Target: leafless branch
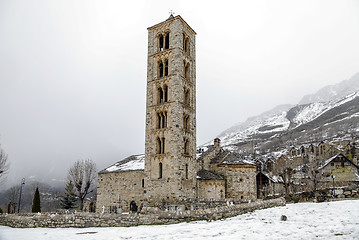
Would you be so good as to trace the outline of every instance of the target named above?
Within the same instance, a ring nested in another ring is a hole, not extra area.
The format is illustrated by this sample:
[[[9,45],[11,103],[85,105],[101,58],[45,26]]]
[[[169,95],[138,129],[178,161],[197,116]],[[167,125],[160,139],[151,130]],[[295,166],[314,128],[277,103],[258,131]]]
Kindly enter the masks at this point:
[[[89,159],[85,159],[87,160],[79,160],[75,162],[73,166],[69,169],[68,176],[69,180],[70,180],[74,183],[77,193],[78,198],[79,196],[80,202],[80,209],[82,210],[83,208],[84,200],[86,196],[90,191],[90,189],[94,184],[96,180],[97,172],[95,163],[91,160]]]

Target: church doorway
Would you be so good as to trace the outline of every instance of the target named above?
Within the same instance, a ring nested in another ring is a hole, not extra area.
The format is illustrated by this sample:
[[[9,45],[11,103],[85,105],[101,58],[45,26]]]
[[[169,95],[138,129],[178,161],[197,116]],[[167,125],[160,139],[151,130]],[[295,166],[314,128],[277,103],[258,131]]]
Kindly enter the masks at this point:
[[[138,206],[137,206],[135,201],[131,201],[130,206],[130,211],[133,212],[137,212],[138,210]]]

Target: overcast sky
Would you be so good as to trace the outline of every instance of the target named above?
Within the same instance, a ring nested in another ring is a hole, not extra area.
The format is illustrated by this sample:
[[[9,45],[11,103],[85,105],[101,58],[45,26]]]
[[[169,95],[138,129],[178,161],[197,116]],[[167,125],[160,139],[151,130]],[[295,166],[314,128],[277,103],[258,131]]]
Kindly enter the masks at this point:
[[[202,144],[211,140],[228,127],[281,104],[296,104],[306,94],[315,92],[326,85],[333,84],[349,78],[359,71],[359,0],[323,0],[213,1],[151,1],[83,0],[33,1],[0,0],[0,146],[8,153],[11,167],[7,180],[8,184],[19,183],[22,177],[28,178],[33,175],[46,179],[64,179],[67,170],[77,159],[90,158],[96,162],[99,170],[129,155],[144,153],[146,70],[147,62],[147,28],[168,18],[170,9],[181,16],[197,33],[197,143]]]

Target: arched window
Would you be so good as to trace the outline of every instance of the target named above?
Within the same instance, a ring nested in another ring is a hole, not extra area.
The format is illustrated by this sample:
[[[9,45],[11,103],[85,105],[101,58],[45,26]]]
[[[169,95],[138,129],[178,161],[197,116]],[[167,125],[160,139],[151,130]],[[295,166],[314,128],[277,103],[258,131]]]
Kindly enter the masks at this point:
[[[158,87],[157,98],[158,98],[157,103],[159,104],[163,103],[168,102],[168,90],[169,90],[168,86],[165,85],[164,87]]]
[[[136,201],[131,201],[130,206],[130,211],[133,212],[137,212],[138,211],[138,207],[135,202]]]
[[[158,60],[158,78],[162,78],[162,77],[170,75],[169,74],[169,64],[168,59],[163,60],[165,61],[160,60],[159,62]]]
[[[165,41],[165,49],[169,49],[169,38],[170,36],[169,35],[171,34],[167,33],[166,32]]]
[[[189,131],[190,127],[189,120],[189,115],[184,115],[184,121],[183,119],[184,123],[184,126],[183,127],[185,131]]]
[[[168,86],[164,86],[164,102],[168,102]]]
[[[164,101],[164,95],[163,91],[161,87],[159,87],[158,90],[158,104],[165,102]]]
[[[158,45],[159,47],[159,51],[163,51],[164,45],[164,40],[163,35],[159,35],[158,39],[159,43]]]
[[[184,154],[188,155],[189,153],[189,140],[188,139],[184,139]]]
[[[164,76],[168,76],[168,61],[166,58],[165,62],[164,75]]]
[[[159,163],[159,178],[160,180],[163,176],[163,170],[162,163]]]
[[[189,105],[190,105],[190,93],[189,89],[186,89],[185,87],[184,92],[184,104]]]
[[[185,66],[185,70],[184,68],[185,74],[185,78],[186,80],[190,80],[190,65],[188,62]]]
[[[162,141],[162,150],[161,154],[164,154],[165,152],[165,139],[163,136]]]
[[[165,138],[163,137],[161,138],[157,138],[157,154],[164,154],[165,152]]]
[[[190,45],[189,38],[187,38],[186,37],[184,46],[185,52],[186,53],[188,54],[190,51]]]
[[[167,112],[160,112],[158,113],[157,114],[157,128],[159,129],[166,128],[167,126]]]
[[[157,154],[161,154],[162,148],[162,143],[160,138],[157,138]]]
[[[162,61],[159,61],[158,64],[158,78],[162,78],[163,76],[163,71],[164,69]]]
[[[187,35],[183,33],[183,49],[186,54],[189,54],[190,50],[190,38],[186,36]]]

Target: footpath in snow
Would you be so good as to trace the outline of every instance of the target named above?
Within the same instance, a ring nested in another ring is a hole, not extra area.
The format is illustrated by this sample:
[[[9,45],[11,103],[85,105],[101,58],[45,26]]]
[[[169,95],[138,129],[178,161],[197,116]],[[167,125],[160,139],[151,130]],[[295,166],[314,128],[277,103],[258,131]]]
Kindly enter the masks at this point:
[[[169,225],[146,226],[130,227],[102,228],[74,228],[62,229],[58,228],[54,229],[46,228],[22,229],[16,229],[4,226],[0,226],[0,240],[69,240],[100,240],[135,239],[234,239],[338,239],[359,239],[359,200],[348,200],[344,201],[317,203],[307,203],[287,204],[286,206],[260,210],[223,220],[210,222],[202,221]],[[287,215],[287,221],[280,221],[281,215]]]

